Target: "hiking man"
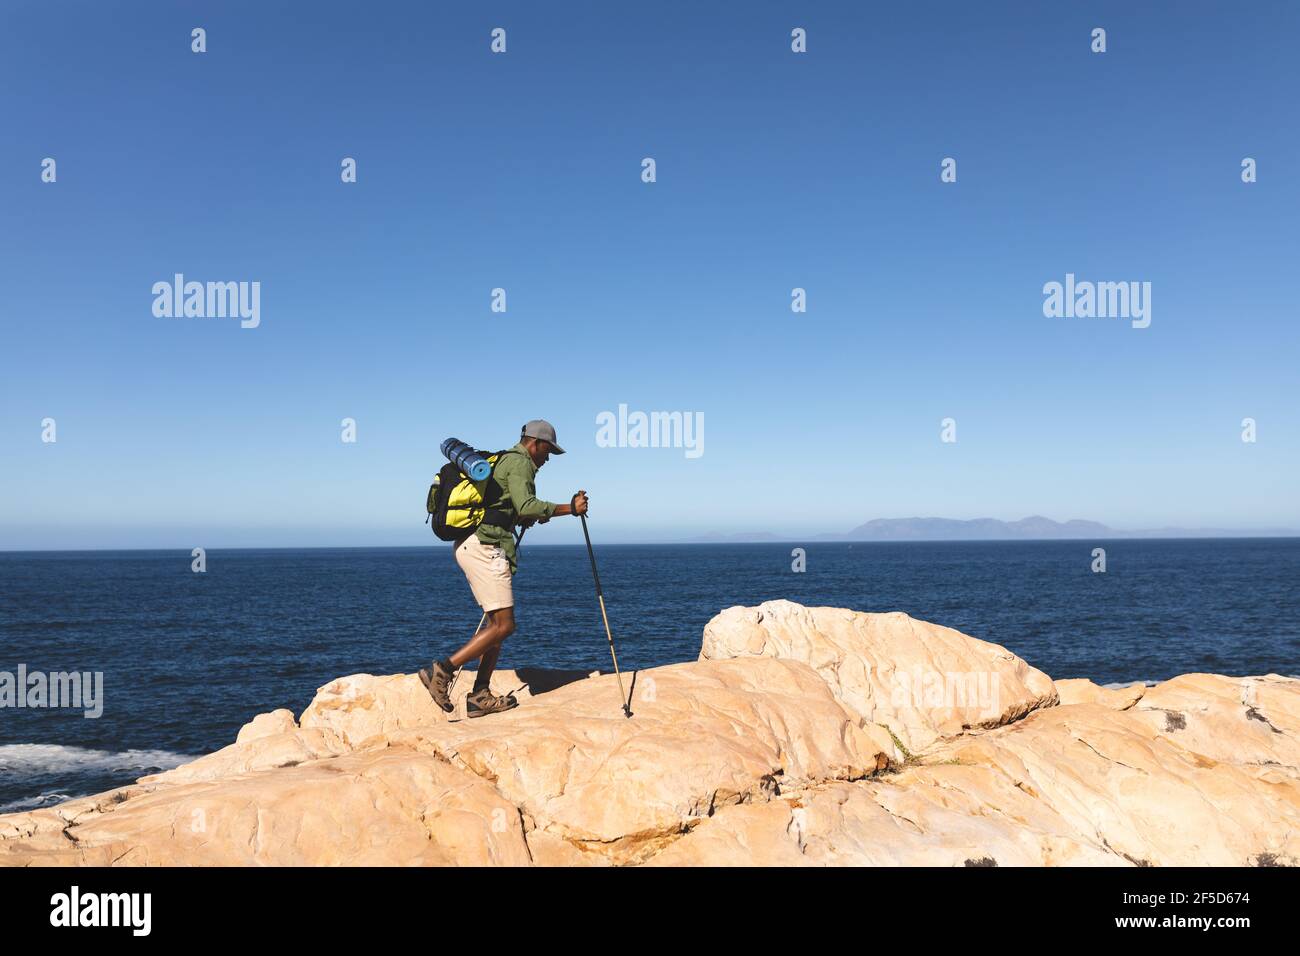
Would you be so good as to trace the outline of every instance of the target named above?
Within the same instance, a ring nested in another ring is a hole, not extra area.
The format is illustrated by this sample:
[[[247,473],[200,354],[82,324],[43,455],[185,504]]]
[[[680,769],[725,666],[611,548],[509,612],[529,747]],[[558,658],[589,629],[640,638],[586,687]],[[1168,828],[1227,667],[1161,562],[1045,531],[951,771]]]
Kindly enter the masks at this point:
[[[456,560],[466,577],[475,598],[486,614],[487,622],[461,649],[419,671],[419,676],[437,705],[446,713],[455,709],[449,694],[457,669],[473,658],[480,659],[475,684],[466,701],[466,714],[472,718],[511,709],[519,705],[512,693],[500,698],[492,694],[488,686],[503,642],[515,629],[512,577],[517,568],[517,541],[512,531],[515,525],[527,527],[560,515],[585,515],[589,509],[586,491],[577,491],[567,504],[555,504],[536,497],[534,480],[537,470],[547,462],[551,454],[562,455],[565,451],[557,444],[555,428],[545,420],[531,420],[522,429],[519,443],[499,456],[488,481],[499,485],[501,497],[495,500],[476,530],[453,544]]]

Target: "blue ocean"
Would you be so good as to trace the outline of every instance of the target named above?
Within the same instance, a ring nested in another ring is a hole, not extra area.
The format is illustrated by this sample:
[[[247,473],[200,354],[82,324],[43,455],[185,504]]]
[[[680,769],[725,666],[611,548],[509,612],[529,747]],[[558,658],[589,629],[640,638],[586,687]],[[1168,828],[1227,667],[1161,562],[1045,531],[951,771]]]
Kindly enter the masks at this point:
[[[411,672],[467,639],[480,615],[446,544],[421,548],[209,551],[205,573],[193,573],[189,551],[0,552],[0,672],[100,672],[103,676],[102,715],[88,719],[80,709],[0,708],[0,813],[29,808],[118,786],[233,742],[239,727],[257,713],[287,706],[299,714],[319,686],[345,674]],[[806,571],[792,571],[792,544],[597,545],[601,576],[622,668],[631,670],[697,658],[703,625],[722,608],[777,598],[872,611],[898,610],[1004,645],[1055,678],[1086,677],[1103,684],[1156,681],[1187,672],[1300,675],[1300,539],[1105,540],[1107,571],[1092,572],[1094,541],[806,544]],[[609,668],[609,655],[584,547],[525,545],[515,583],[519,628],[503,648],[499,667]]]

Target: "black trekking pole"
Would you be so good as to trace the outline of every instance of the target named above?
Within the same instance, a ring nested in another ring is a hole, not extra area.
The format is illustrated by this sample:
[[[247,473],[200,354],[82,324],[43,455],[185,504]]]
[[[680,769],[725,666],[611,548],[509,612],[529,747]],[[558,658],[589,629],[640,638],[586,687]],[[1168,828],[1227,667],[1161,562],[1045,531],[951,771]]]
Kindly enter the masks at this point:
[[[620,698],[626,718],[632,718],[632,713],[624,691],[619,670],[613,639],[609,624],[602,590],[587,526],[586,515],[580,515],[599,603],[605,628],[620,692]]]

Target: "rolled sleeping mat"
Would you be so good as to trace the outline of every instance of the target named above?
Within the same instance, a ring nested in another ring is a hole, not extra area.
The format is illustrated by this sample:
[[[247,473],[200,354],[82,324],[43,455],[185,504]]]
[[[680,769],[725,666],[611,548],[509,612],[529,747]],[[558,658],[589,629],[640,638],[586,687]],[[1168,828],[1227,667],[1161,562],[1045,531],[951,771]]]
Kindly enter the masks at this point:
[[[444,456],[475,482],[482,481],[490,476],[492,469],[491,465],[484,456],[471,446],[454,438],[449,438],[442,443],[440,447]]]

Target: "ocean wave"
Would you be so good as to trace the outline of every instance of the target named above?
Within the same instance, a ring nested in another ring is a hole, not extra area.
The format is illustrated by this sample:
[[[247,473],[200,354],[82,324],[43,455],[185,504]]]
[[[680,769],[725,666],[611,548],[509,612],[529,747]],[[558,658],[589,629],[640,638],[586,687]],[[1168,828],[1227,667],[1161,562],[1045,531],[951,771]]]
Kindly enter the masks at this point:
[[[195,759],[197,755],[184,754],[163,750],[129,750],[117,752],[54,744],[0,744],[0,774],[46,775],[73,772],[79,773],[88,772],[121,773],[166,770]]]
[[[35,796],[6,803],[0,803],[0,814],[15,813],[39,809],[57,804],[73,798],[73,794],[57,791],[46,791]]]

